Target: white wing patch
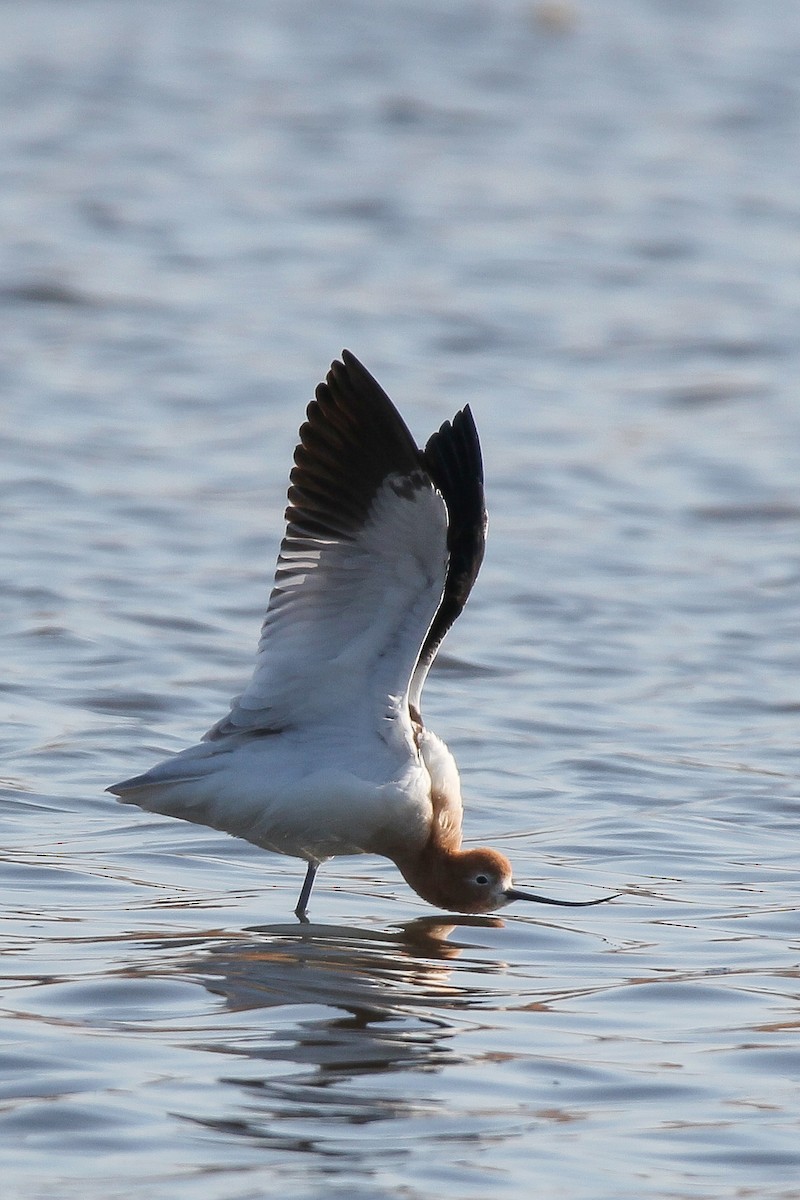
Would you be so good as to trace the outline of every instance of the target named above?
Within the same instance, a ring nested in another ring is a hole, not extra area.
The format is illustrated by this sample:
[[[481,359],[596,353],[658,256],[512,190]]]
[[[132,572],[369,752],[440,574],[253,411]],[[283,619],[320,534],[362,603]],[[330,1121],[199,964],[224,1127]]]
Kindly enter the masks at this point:
[[[381,719],[405,710],[405,697],[421,646],[441,600],[447,569],[447,509],[425,472],[389,475],[378,489],[361,529],[344,536],[305,534],[286,538],[278,560],[275,583],[261,634],[254,674],[245,692],[234,702],[230,715],[207,735],[212,737],[241,730],[267,730],[308,725],[370,728],[382,734]]]

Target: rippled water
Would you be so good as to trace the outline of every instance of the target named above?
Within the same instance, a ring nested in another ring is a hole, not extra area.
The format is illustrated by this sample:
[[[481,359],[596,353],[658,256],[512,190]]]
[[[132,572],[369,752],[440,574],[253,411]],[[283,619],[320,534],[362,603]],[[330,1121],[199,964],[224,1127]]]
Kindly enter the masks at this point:
[[[797,753],[800,716],[800,354],[800,9],[794,4],[478,0],[59,4],[0,7],[2,505],[3,1007],[0,1072],[3,1197],[208,1200],[332,1197],[408,1200],[800,1197],[800,958]],[[626,890],[612,906],[575,912],[517,907],[495,920],[450,919],[425,906],[381,859],[338,860],[321,871],[307,928],[290,918],[303,868],[213,832],[118,807],[103,787],[190,742],[219,716],[248,673],[278,540],[290,451],[312,387],[344,344],[363,358],[395,398],[420,439],[469,401],[484,440],[492,530],[484,573],[426,691],[426,717],[457,754],[468,799],[467,836],[509,853],[519,881],[569,898]]]

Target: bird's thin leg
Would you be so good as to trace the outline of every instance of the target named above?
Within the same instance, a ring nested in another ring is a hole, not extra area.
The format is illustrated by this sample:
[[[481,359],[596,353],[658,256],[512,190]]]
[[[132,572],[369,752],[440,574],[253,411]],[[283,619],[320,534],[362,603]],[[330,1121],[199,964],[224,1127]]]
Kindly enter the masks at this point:
[[[307,910],[307,906],[318,867],[317,863],[309,860],[305,878],[295,910],[295,913],[299,920],[308,923]]]

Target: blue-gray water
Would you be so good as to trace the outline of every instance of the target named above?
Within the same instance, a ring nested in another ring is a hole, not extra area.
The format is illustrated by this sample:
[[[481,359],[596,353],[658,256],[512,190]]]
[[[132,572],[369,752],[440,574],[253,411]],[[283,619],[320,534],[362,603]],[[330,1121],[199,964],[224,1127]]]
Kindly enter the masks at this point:
[[[2,406],[2,1000],[0,1102],[3,1200],[307,1200],[650,1199],[800,1196],[800,979],[798,750],[800,715],[800,7],[792,0],[616,0],[331,0],[325,3],[51,3],[0,5],[0,394]],[[102,789],[192,741],[221,714],[248,674],[272,569],[295,433],[316,380],[346,344],[380,377],[420,439],[469,401],[483,437],[491,518],[489,553],[475,593],[426,689],[425,715],[458,756],[468,802],[467,837],[509,853],[519,883],[576,899],[624,888],[625,898],[592,910],[512,908],[498,920],[452,920],[425,906],[382,859],[337,860],[320,873],[308,928],[291,918],[303,868],[212,832],[119,807]]]

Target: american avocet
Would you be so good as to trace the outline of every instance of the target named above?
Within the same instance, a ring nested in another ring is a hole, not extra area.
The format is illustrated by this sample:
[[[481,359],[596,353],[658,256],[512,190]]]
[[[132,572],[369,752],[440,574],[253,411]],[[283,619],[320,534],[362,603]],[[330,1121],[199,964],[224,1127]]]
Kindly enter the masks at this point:
[[[344,350],[309,404],[290,478],[286,524],[252,678],[229,712],[198,744],[109,789],[126,803],[228,832],[264,848],[306,861],[307,871],[295,911],[303,920],[318,865],[334,856],[373,853],[391,858],[415,892],[434,906],[467,913],[488,913],[518,899],[573,906],[602,903],[560,901],[514,888],[509,859],[492,848],[462,850],[462,803],[459,776],[451,751],[421,720],[421,690],[440,644],[466,602],[484,555],[486,524],[480,444],[469,406],[443,425],[420,451],[388,396],[353,355]]]

